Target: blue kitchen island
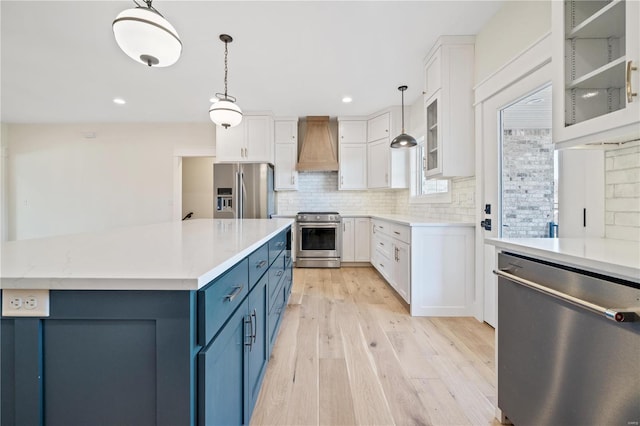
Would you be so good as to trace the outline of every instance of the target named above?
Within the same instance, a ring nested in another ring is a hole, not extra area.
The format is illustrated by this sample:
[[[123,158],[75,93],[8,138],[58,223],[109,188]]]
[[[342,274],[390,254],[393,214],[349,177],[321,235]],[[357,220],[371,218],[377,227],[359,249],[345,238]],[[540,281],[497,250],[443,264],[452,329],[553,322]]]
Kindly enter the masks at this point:
[[[4,243],[2,247],[1,278],[3,313],[0,323],[0,413],[2,425],[177,425],[248,424],[292,286],[291,219],[245,220],[198,219],[189,221],[164,223],[102,232]],[[48,303],[48,315],[26,316],[38,313]],[[39,306],[33,308],[34,297]]]

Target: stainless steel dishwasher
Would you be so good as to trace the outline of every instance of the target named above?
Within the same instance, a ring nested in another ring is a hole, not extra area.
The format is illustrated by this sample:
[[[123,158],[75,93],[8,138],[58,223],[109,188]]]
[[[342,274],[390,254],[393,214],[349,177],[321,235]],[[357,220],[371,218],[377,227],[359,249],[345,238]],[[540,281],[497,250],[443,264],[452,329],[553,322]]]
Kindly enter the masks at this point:
[[[639,425],[640,419],[640,283],[617,279],[509,253],[501,253],[499,257],[498,284],[498,325],[497,329],[498,373],[498,406],[506,417],[516,426],[527,425]]]

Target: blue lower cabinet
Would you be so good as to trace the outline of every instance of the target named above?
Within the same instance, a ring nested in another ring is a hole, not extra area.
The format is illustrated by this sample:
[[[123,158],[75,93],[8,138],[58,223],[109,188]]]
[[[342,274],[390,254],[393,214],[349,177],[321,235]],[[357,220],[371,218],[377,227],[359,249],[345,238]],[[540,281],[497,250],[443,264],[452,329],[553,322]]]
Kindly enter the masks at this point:
[[[0,425],[49,425],[79,426],[94,425],[195,425],[195,368],[194,355],[197,350],[195,331],[195,292],[181,291],[52,291],[50,295],[50,316],[46,318],[4,318],[0,321],[1,333],[0,381],[1,412]]]
[[[250,294],[249,297],[249,313],[252,329],[252,340],[249,347],[248,362],[248,395],[249,403],[247,419],[250,419],[254,407],[257,400],[268,361],[267,318],[267,306],[268,275],[265,274]]]
[[[249,419],[245,417],[245,396],[248,386],[248,371],[247,352],[246,348],[250,339],[250,326],[247,321],[248,301],[245,300],[214,339],[197,355],[198,373],[198,422],[199,426],[220,425],[240,425],[248,423]]]
[[[267,344],[266,311],[268,275],[264,275],[216,336],[198,355],[198,424],[202,426],[217,425],[237,425],[248,424],[260,390],[268,359]]]

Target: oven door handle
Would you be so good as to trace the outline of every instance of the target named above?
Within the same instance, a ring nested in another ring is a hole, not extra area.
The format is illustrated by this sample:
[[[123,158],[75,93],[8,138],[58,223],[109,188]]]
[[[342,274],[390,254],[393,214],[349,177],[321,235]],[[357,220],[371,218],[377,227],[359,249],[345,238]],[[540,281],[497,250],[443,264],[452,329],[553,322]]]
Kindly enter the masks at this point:
[[[299,229],[308,228],[333,228],[338,229],[339,227],[339,223],[320,223],[310,224],[311,223],[300,224],[299,222],[298,227]]]

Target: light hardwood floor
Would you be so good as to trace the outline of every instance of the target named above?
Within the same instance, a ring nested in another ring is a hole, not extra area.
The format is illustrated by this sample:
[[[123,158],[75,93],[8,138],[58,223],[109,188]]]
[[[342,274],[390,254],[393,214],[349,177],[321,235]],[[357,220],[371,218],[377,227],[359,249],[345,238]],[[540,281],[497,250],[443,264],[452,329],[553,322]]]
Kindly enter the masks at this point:
[[[338,269],[294,269],[294,283],[292,293],[271,358],[258,401],[251,420],[252,425],[474,425],[500,424],[494,419],[496,399],[494,353],[494,329],[471,318],[431,318],[411,317],[394,292],[373,268],[342,268]]]

